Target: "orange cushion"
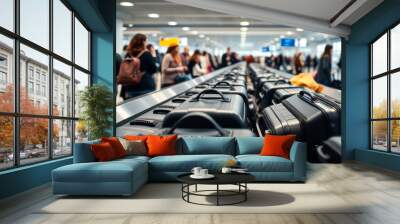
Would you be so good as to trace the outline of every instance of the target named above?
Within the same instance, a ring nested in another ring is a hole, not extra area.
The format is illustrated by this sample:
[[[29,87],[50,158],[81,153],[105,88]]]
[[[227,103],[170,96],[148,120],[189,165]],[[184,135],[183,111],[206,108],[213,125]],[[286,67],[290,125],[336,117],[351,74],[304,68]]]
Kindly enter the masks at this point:
[[[176,153],[176,145],[177,135],[171,135],[167,136],[148,136],[146,142],[147,142],[148,152],[148,156],[152,157],[166,155],[175,155]]]
[[[145,135],[141,136],[130,135],[126,135],[123,137],[127,140],[133,141],[137,141],[140,140],[145,142],[146,141],[148,136]]]
[[[101,142],[109,142],[112,147],[114,151],[116,156],[119,158],[125,157],[126,155],[126,151],[121,143],[117,137],[103,137],[101,140]]]
[[[117,157],[113,148],[111,144],[107,142],[103,142],[98,144],[93,144],[91,145],[91,149],[97,161],[103,162],[104,161],[108,161],[116,159]]]
[[[271,135],[267,134],[264,138],[264,142],[263,147],[260,153],[260,155],[265,156],[278,156],[283,157],[287,159],[290,159],[290,149],[296,137],[295,135]]]

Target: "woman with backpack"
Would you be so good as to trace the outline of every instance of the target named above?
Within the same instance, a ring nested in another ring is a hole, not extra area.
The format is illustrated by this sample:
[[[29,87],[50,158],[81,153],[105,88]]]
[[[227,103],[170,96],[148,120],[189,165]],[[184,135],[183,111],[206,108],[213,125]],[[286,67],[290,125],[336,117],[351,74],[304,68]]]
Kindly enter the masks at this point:
[[[187,70],[187,67],[183,65],[181,55],[180,57],[179,50],[179,45],[174,43],[169,46],[165,55],[163,59],[161,69],[162,67],[162,88],[167,87],[183,81],[189,80],[191,78],[185,74]]]
[[[120,69],[118,76],[118,84],[122,84],[123,88],[123,92],[125,92],[124,99],[136,97],[156,90],[154,75],[157,72],[156,59],[146,48],[147,42],[147,38],[144,34],[138,33],[131,40],[128,46],[127,53],[124,60],[121,64]]]

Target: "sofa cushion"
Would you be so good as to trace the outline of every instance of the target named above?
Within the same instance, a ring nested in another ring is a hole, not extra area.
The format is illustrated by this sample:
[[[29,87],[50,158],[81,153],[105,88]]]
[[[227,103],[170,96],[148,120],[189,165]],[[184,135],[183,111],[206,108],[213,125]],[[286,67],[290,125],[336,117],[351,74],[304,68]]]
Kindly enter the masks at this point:
[[[214,172],[218,171],[226,164],[228,160],[235,159],[232,155],[218,155],[214,154],[212,155],[183,155],[167,156],[163,156],[155,157],[149,160],[149,170],[154,172],[155,171],[172,172],[170,171],[179,172],[191,172],[192,167],[202,167]]]
[[[234,138],[228,137],[210,137],[203,136],[199,137],[182,137],[179,144],[177,154],[191,155],[214,154],[218,154],[235,155],[235,143]]]
[[[236,137],[236,155],[253,154],[258,154],[260,153],[263,146],[263,138],[261,137]]]
[[[113,146],[108,142],[104,142],[97,144],[93,144],[91,145],[91,149],[96,159],[96,161],[102,162],[106,161],[110,161],[118,158],[114,149],[113,150]]]
[[[292,161],[289,160],[282,157],[272,156],[249,155],[239,155],[235,157],[238,161],[241,168],[247,168],[249,172],[292,172],[293,170],[293,165]]]
[[[112,147],[114,151],[117,158],[122,158],[126,156],[127,154],[123,146],[117,137],[105,137],[101,138],[101,140],[102,143],[105,142],[109,143]]]
[[[290,159],[290,149],[294,141],[295,141],[296,135],[276,135],[266,134],[264,138],[264,144],[262,149],[260,153],[260,155],[265,156],[278,156],[283,157],[287,159]]]
[[[132,177],[135,172],[147,172],[147,164],[145,161],[138,159],[124,159],[120,160],[105,162],[77,163],[64,166],[53,170],[53,181],[62,182],[128,182],[132,181]]]
[[[147,142],[148,152],[148,156],[153,157],[158,156],[171,155],[175,155],[176,153],[176,147],[177,135],[159,136],[154,135],[156,136],[148,136],[146,142]]]

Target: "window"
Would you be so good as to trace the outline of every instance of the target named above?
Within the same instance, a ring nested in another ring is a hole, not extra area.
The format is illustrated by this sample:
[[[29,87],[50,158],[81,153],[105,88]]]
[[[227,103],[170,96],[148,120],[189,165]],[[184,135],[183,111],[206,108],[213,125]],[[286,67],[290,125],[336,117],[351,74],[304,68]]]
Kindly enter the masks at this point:
[[[371,57],[371,79],[370,83],[371,87],[371,146],[372,150],[377,150],[395,153],[400,153],[400,92],[398,88],[400,84],[400,25],[398,25],[388,30],[370,45]]]
[[[0,0],[0,126],[0,170],[13,168],[29,164],[72,155],[76,135],[85,140],[87,131],[84,124],[77,126],[80,114],[74,106],[79,104],[79,93],[82,89],[90,84],[90,32],[67,3],[61,0]],[[14,20],[19,22],[14,24]],[[19,131],[14,133],[14,129]]]

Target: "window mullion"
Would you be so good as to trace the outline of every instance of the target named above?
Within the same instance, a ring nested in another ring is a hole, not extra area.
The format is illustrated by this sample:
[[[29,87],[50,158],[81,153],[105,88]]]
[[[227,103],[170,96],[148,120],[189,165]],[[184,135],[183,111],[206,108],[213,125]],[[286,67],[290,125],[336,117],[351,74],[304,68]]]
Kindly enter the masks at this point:
[[[391,76],[389,72],[387,75],[387,100],[388,119],[392,117],[391,108]],[[387,35],[387,71],[391,70],[390,69],[390,30],[388,30]],[[388,148],[388,152],[391,152],[391,142],[392,144],[391,135],[391,125],[392,121],[390,119],[387,123]]]

